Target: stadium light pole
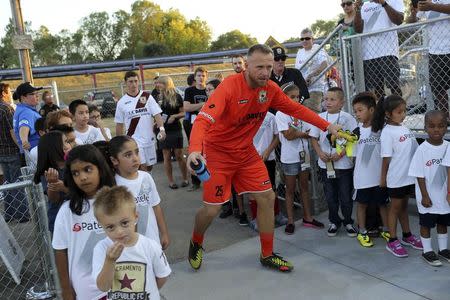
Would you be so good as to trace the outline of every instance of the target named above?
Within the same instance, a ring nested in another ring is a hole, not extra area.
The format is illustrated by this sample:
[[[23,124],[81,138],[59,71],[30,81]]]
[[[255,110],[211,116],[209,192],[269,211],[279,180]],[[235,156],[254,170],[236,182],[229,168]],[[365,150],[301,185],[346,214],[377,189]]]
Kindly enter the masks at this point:
[[[12,14],[15,30],[16,35],[13,40],[14,48],[18,50],[21,69],[22,71],[22,76],[23,80],[33,83],[33,78],[30,59],[29,49],[32,48],[32,43],[31,36],[25,34],[25,28],[23,20],[21,7],[20,0],[10,0]]]

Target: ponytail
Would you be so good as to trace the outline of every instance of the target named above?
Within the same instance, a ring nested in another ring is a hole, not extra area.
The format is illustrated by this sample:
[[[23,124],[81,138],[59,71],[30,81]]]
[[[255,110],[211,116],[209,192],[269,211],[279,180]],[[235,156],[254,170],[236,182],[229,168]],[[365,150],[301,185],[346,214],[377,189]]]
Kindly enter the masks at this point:
[[[376,106],[372,120],[372,125],[371,123],[372,128],[372,132],[377,132],[381,130],[384,127],[386,115],[385,116],[384,104],[385,98],[381,97]]]

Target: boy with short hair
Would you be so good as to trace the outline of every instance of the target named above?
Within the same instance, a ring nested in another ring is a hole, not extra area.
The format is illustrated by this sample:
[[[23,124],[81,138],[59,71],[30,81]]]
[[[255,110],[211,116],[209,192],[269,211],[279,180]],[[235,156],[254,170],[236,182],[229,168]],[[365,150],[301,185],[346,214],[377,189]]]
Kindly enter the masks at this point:
[[[93,260],[93,277],[100,291],[108,291],[108,299],[160,299],[159,289],[164,285],[171,271],[165,255],[158,243],[136,232],[135,227],[138,216],[134,197],[125,187],[119,186],[102,188],[96,195],[94,205],[94,214],[108,237],[98,242],[94,249]]]
[[[358,123],[360,135],[355,153],[353,153],[355,157],[355,164],[353,180],[355,192],[354,198],[357,203],[357,219],[359,228],[357,238],[362,247],[373,247],[373,242],[368,234],[367,225],[367,209],[372,206],[377,210],[379,209],[383,225],[383,229],[380,234],[384,238],[388,241],[390,237],[387,228],[387,209],[388,197],[387,190],[379,187],[382,166],[380,132],[373,132],[371,124],[376,105],[376,96],[370,92],[364,92],[356,95],[353,100],[352,104],[356,118],[360,123]]]
[[[76,136],[79,141],[83,144],[91,144],[97,141],[105,140],[101,130],[92,126],[88,124],[89,120],[89,109],[87,103],[83,100],[78,99],[71,102],[69,106],[69,110],[73,117],[75,125],[74,127]]]
[[[101,113],[99,109],[96,105],[92,105],[90,106],[89,107],[89,124],[95,127],[100,129],[106,141],[109,141],[112,137],[111,132],[109,128],[105,127],[102,121]]]
[[[417,148],[410,165],[408,175],[416,178],[415,189],[417,205],[419,210],[420,232],[423,249],[422,258],[429,264],[433,266],[442,266],[439,257],[450,263],[450,252],[448,249],[448,242],[447,227],[450,221],[450,206],[447,200],[447,171],[445,167],[449,163],[444,161],[444,157],[449,147],[449,142],[442,139],[447,130],[447,114],[442,111],[433,110],[426,113],[425,118],[425,130],[429,137]],[[431,242],[430,229],[435,227],[437,224],[437,236],[439,249],[438,256],[432,249]]]
[[[353,172],[353,163],[351,159],[345,155],[345,151],[337,155],[336,148],[331,145],[327,137],[327,133],[312,125],[309,135],[312,137],[311,143],[315,151],[319,157],[318,161],[325,194],[329,210],[329,219],[330,223],[328,231],[328,237],[336,236],[338,230],[342,223],[345,226],[348,236],[355,237],[357,232],[353,225],[352,212],[353,205],[351,197]],[[341,125],[343,130],[353,131],[358,126],[355,118],[348,113],[341,110],[344,104],[344,94],[342,89],[338,87],[333,87],[328,90],[325,97],[326,111],[319,114],[319,116],[331,123],[337,124]],[[341,209],[344,219],[343,221],[339,215],[339,206]]]

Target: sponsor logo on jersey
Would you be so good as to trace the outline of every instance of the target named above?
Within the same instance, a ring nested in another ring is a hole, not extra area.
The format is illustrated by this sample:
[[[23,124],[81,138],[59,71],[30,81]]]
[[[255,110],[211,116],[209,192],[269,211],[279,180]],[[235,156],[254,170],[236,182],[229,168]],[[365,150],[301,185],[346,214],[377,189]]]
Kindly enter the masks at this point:
[[[214,123],[215,121],[215,119],[209,114],[202,111],[197,115],[202,116],[204,116],[205,117],[209,120]]]
[[[89,231],[99,231],[103,229],[101,225],[97,222],[96,221],[92,222],[85,222],[77,223],[73,224],[72,232]]]
[[[267,100],[267,91],[265,90],[261,90],[259,93],[258,103],[262,104],[266,102],[267,102],[268,98]]]
[[[360,139],[358,142],[359,145],[363,144],[372,143],[370,144],[376,143],[380,143],[380,137],[378,136],[371,136],[369,137],[364,139]]]
[[[440,165],[442,163],[443,159],[441,158],[439,159],[433,159],[429,160],[426,162],[426,166],[429,167],[435,165]]]
[[[409,138],[415,138],[415,135],[412,133],[407,133],[409,134],[405,134],[401,136],[400,135],[399,142],[403,142],[407,140]]]

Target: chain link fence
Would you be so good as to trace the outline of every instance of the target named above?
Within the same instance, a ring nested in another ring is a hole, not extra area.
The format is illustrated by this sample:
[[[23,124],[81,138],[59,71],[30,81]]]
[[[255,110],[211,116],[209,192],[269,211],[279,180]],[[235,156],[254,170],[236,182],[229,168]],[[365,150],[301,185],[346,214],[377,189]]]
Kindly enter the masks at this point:
[[[351,112],[351,100],[355,94],[367,90],[371,90],[379,97],[393,93],[400,94],[407,102],[407,115],[404,124],[411,129],[419,131],[423,130],[423,116],[426,111],[436,109],[448,112],[449,102],[450,76],[450,28],[450,17],[444,17],[416,23],[399,26],[375,32],[354,35],[341,38],[343,80],[347,102],[347,109]]]
[[[22,171],[22,177],[20,181],[13,183],[0,185],[0,193],[3,197],[0,205],[2,212],[0,219],[0,230],[1,234],[0,249],[0,299],[26,299],[30,300],[45,299],[54,299],[61,296],[50,234],[48,230],[47,210],[46,199],[43,193],[41,184],[36,185],[31,181],[32,175],[26,166]],[[11,203],[15,203],[14,207],[10,207]]]

